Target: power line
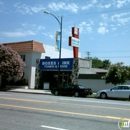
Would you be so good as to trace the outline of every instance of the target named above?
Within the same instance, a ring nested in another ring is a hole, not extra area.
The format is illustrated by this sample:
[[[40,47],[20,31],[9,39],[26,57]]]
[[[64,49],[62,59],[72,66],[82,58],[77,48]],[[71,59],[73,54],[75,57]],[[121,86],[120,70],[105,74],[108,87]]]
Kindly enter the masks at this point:
[[[108,52],[113,53],[119,53],[126,52],[130,52],[130,50],[124,51],[126,50],[122,51],[91,51],[91,53],[110,53]],[[83,52],[82,50],[81,52]]]
[[[94,53],[125,53],[130,52],[130,51],[106,51],[102,52],[91,52]]]
[[[119,56],[117,57],[97,57],[100,58],[130,58],[130,56]],[[93,58],[94,58],[94,57],[93,56]]]
[[[90,52],[86,52],[87,54],[87,58],[90,59]]]

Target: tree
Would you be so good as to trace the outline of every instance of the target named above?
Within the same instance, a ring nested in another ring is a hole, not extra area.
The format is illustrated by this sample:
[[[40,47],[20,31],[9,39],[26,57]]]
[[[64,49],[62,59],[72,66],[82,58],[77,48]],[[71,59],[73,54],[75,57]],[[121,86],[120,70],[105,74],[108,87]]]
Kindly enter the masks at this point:
[[[22,77],[23,73],[23,68],[25,65],[25,64],[18,53],[17,52],[13,50],[9,47],[2,45],[0,45],[0,75],[3,77],[9,78],[10,77],[14,78],[17,77]]]
[[[104,69],[108,69],[109,68],[111,64],[110,60],[105,60],[101,61],[103,62],[103,67]]]
[[[103,64],[103,62],[99,59],[96,57],[94,58],[92,58],[92,68],[102,68]]]
[[[130,76],[130,67],[126,66],[124,66],[122,62],[118,63],[117,63],[110,66],[108,73],[104,76],[101,78],[105,79],[106,84],[107,83],[111,83],[115,85],[118,84],[122,84],[126,82],[126,80],[128,80]]]

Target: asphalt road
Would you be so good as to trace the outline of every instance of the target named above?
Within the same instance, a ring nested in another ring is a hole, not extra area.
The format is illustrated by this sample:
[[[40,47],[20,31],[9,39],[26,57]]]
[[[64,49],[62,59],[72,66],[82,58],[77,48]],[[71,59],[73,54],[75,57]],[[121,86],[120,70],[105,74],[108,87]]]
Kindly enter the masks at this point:
[[[119,130],[118,126],[118,122],[122,119],[124,118],[125,122],[130,120],[130,102],[128,101],[109,100],[105,100],[89,98],[80,98],[61,96],[46,95],[36,94],[25,94],[21,93],[5,92],[0,92],[0,130]],[[125,129],[130,129],[130,127],[128,128],[122,128]]]

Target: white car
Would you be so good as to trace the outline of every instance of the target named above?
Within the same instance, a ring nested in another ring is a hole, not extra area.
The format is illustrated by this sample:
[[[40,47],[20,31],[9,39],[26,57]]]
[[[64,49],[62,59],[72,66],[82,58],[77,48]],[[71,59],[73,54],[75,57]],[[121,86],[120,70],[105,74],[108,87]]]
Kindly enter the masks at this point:
[[[96,97],[103,99],[108,98],[119,98],[130,99],[130,85],[118,85],[110,89],[101,90],[97,92]]]

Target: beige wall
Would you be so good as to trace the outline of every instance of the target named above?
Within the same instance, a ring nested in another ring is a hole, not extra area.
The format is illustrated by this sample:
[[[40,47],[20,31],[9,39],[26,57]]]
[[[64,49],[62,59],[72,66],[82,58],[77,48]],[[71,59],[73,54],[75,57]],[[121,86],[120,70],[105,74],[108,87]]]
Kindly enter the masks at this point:
[[[113,87],[115,85],[111,84],[107,84],[106,85],[105,80],[97,79],[78,79],[78,84],[82,85],[86,88],[90,88],[94,91],[92,92],[96,92],[103,89],[108,89]],[[129,80],[124,84],[130,84],[130,80]]]

